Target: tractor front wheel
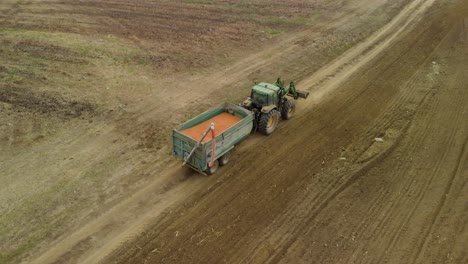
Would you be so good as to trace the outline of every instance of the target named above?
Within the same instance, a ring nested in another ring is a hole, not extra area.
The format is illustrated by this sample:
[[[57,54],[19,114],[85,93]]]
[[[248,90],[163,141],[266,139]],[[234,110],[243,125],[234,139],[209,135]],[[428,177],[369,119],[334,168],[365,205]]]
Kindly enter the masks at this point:
[[[296,106],[294,102],[287,100],[289,101],[284,102],[284,104],[281,110],[281,115],[282,119],[287,120],[288,120],[292,117],[295,112],[295,110]]]
[[[258,130],[262,133],[266,135],[269,135],[274,132],[279,122],[280,115],[278,111],[274,109],[269,112],[261,115],[260,118],[258,126]]]

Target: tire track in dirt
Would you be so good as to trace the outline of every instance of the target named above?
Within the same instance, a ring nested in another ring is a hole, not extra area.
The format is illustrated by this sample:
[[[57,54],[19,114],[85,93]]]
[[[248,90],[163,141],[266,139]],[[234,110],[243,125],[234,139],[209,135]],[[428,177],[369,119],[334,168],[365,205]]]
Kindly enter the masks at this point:
[[[397,231],[393,230],[386,230],[385,227],[389,225],[400,212],[400,205],[406,202],[411,201],[411,197],[414,195],[414,191],[412,189],[414,186],[414,180],[410,178],[401,179],[403,186],[407,186],[404,190],[398,192],[398,197],[391,199],[393,200],[389,206],[389,208],[385,210],[385,216],[379,225],[378,225],[369,233],[373,233],[377,236],[384,237],[391,237],[391,241],[389,247],[390,249],[394,247],[398,241],[397,239],[399,234],[403,233],[405,227],[408,223],[415,211],[416,205],[408,216],[404,220],[400,222],[396,228]],[[408,152],[408,157],[414,154],[422,144],[423,140],[429,129],[428,125],[425,130],[419,135],[420,140],[413,141],[417,144],[412,144],[411,152]],[[396,178],[400,178],[399,176],[409,169],[404,166],[396,166],[394,170],[389,177]],[[414,164],[414,166],[419,166],[424,164],[422,162],[418,164]],[[439,166],[441,162],[437,162],[437,166]],[[421,193],[417,194],[422,198]]]
[[[425,83],[424,79],[428,78],[425,73],[427,69],[425,69],[416,73],[416,78],[412,78],[408,83],[408,84],[404,86],[404,90],[408,90],[411,92],[404,93],[396,100],[394,101],[399,103],[395,105],[405,105],[401,102],[410,102],[415,101],[415,98],[410,98],[410,96],[414,96],[415,93],[421,93],[421,89],[410,88],[415,87],[420,83]],[[381,229],[388,224],[395,215],[398,210],[398,204],[402,203],[406,197],[406,193],[399,193],[399,197],[393,202],[390,207],[386,212],[386,216],[379,226],[372,232],[378,236],[387,236],[390,234],[379,234],[385,230]],[[430,129],[427,126],[422,135],[417,136],[418,140],[414,140],[412,143],[413,146],[412,151],[416,151],[422,143],[426,133]],[[438,52],[441,48],[442,44],[447,44],[447,38],[450,34],[446,34],[433,53]],[[405,168],[397,167],[394,172],[390,177],[398,177],[398,173],[399,174],[406,169]],[[422,65],[429,65],[435,55],[431,54]],[[406,183],[402,184],[412,187],[413,181],[409,179],[402,179]],[[435,106],[431,104],[424,103],[426,99],[422,99],[422,104],[430,105],[432,110]],[[421,104],[416,107],[411,107],[412,112],[413,111],[420,108]],[[400,230],[406,223],[404,220],[398,229]],[[416,164],[415,167],[423,164]],[[425,92],[426,94],[430,92],[430,90]],[[430,124],[429,120],[427,120],[427,124]],[[396,238],[396,232],[394,236]],[[411,217],[409,215],[408,219]]]
[[[412,218],[417,216],[418,210],[423,204],[427,198],[427,189],[438,180],[437,178],[442,174],[444,165],[447,163],[449,152],[447,151],[443,151],[440,159],[434,164],[434,168],[429,178],[421,186],[421,180],[418,187],[415,184],[415,180],[408,184],[408,189],[418,188],[417,192],[409,192],[407,197],[402,193],[406,199],[400,199],[396,201],[399,203],[408,203],[412,201],[412,196],[414,196],[418,199],[414,202],[412,212],[406,216],[405,220],[400,223],[396,231],[392,236],[392,242],[389,247],[389,250],[397,246],[400,241],[398,239],[404,232],[406,227],[410,225],[410,221]],[[445,202],[445,196],[442,196],[442,201],[435,211],[434,217],[431,221],[431,227],[433,225],[440,213],[442,206]],[[453,143],[456,138],[455,133],[451,133],[448,139],[447,146],[453,146]],[[449,193],[450,187],[452,185],[453,177],[447,185],[447,189],[444,193]],[[431,231],[429,228],[425,233],[424,237],[426,237],[423,241],[427,241],[427,237]],[[422,136],[425,137],[429,133],[430,129],[428,128]],[[414,252],[420,252],[423,246],[422,245]],[[394,215],[398,214],[398,210],[396,207]],[[420,162],[419,166],[424,166],[424,162]],[[416,261],[413,260],[414,263],[419,263],[420,260]],[[414,152],[416,152],[416,148],[415,146]],[[388,222],[392,221],[388,218]]]
[[[380,225],[375,228],[375,234],[384,237],[391,237],[391,241],[389,246],[386,246],[390,249],[396,246],[400,235],[405,232],[406,227],[416,212],[418,207],[424,198],[424,191],[430,184],[433,178],[432,177],[426,181],[422,187],[416,186],[414,180],[409,178],[403,180],[406,186],[405,191],[398,193],[399,197],[395,198],[390,208],[385,213],[386,216]],[[386,226],[391,226],[392,221],[401,213],[401,205],[412,201],[414,196],[418,197],[418,201],[414,203],[413,208],[400,223],[398,223],[396,228],[389,229],[385,229]],[[407,152],[408,157],[414,155],[423,144],[423,140],[429,131],[431,126],[427,126],[425,130],[421,134],[417,135],[422,139],[413,141],[417,144],[412,144],[412,149]],[[397,176],[403,174],[409,169],[404,166],[402,167],[396,167],[394,171],[390,176],[391,177],[400,178]],[[434,164],[436,168],[441,168],[442,162],[440,159]],[[418,164],[414,164],[414,166],[421,166],[425,164],[421,162]],[[412,188],[418,188],[419,191],[416,194]],[[433,110],[432,106],[429,110]]]
[[[458,161],[457,159],[456,167],[445,189],[445,194],[437,207],[432,220],[430,226],[425,233],[422,242],[417,249],[416,257],[413,261],[413,263],[421,263],[424,261],[422,251],[426,248],[429,241],[430,234],[434,232],[435,225],[440,218],[442,209],[447,205],[447,194],[451,193],[454,183],[456,179],[462,177],[462,169],[468,157],[468,137],[467,137],[464,144],[460,155]]]
[[[383,222],[375,228],[370,228],[369,233],[368,231],[369,236],[376,237],[385,237],[392,234],[381,234],[375,231],[383,231],[381,227],[389,226],[393,226],[387,222]],[[368,223],[378,223],[381,221],[376,221],[368,218],[373,216],[368,216],[369,213],[374,213],[374,210],[369,211],[365,210],[366,214],[367,213],[364,219],[366,224],[362,224],[359,229],[354,229],[353,233],[355,232],[359,234],[363,228],[369,228]],[[346,261],[350,263],[354,261],[368,262],[373,263],[376,261],[382,262],[382,257],[376,257],[374,260],[364,261],[364,259],[355,257],[357,258],[351,258]],[[395,210],[394,215],[391,211],[392,214],[384,213],[386,221],[393,218],[394,221],[398,214],[398,210]],[[389,176],[391,179],[395,176],[404,171],[404,167],[400,168],[396,168],[396,172]],[[403,224],[399,224],[397,231],[399,233],[403,232]],[[384,245],[383,248],[388,248],[388,252],[392,252],[392,247],[388,247],[387,245]],[[373,203],[373,205],[377,204],[380,206],[382,206],[379,201]],[[405,196],[405,193],[399,193],[399,196]],[[424,185],[420,187],[422,190],[426,189]],[[392,206],[397,204],[399,201],[394,202]],[[357,240],[363,237],[355,237],[356,241]],[[365,250],[364,246],[359,248],[362,250]],[[399,179],[400,177],[395,177],[395,181]],[[414,208],[410,213],[412,214],[415,210]],[[389,232],[394,232],[394,230],[387,230]],[[380,196],[381,200],[386,198]],[[401,206],[399,209],[401,214]],[[341,264],[345,262],[340,261]],[[341,230],[342,233],[345,230]],[[316,258],[310,258],[316,260]],[[408,154],[411,156],[411,153]],[[363,257],[362,255],[359,257]],[[310,234],[313,235],[313,233]],[[405,262],[401,260],[400,261]]]
[[[468,156],[468,150],[467,146],[468,142],[468,133],[456,161],[456,165],[447,183],[443,193],[445,193],[435,210],[434,215],[429,227],[423,235],[423,239],[417,249],[413,263],[419,263],[423,261],[422,251],[426,248],[429,241],[430,234],[434,233],[434,229],[437,221],[440,219],[442,210],[447,204],[448,195],[452,192],[454,186],[454,182],[459,178],[463,177],[462,170],[463,169]],[[449,150],[454,144],[455,137],[458,131],[463,128],[464,120],[466,120],[465,114],[466,108],[466,102],[468,98],[461,96],[457,96],[458,102],[453,103],[458,107],[451,111],[452,116],[448,118],[460,127],[452,130],[450,140],[447,145]],[[461,58],[458,67],[454,67],[453,70],[457,72],[456,78],[453,78],[447,82],[444,82],[449,89],[452,89],[458,85],[457,81],[464,78],[465,73],[463,70],[463,63],[465,63],[468,57],[465,49],[465,54]],[[468,39],[466,36],[468,32],[468,30],[459,24],[457,24],[452,31],[456,31],[456,36],[465,36],[464,41],[466,43]],[[435,170],[433,177],[436,177],[440,172]],[[444,160],[448,153],[444,153]],[[456,37],[452,43],[457,41]],[[443,111],[443,105],[440,110]]]
[[[419,146],[423,145],[422,141],[426,136],[427,133],[433,129],[428,125],[425,130],[424,130],[422,135],[419,135],[415,138],[419,138],[421,140],[414,140],[415,144],[411,144],[413,145],[413,152],[416,151]],[[437,102],[435,103],[427,103],[430,107],[425,110],[426,111],[435,111],[436,107],[440,106]],[[443,162],[441,161],[445,159],[439,159],[436,164],[436,171],[438,171]],[[421,188],[421,192],[419,193],[418,194],[419,198],[418,203],[419,204],[423,198],[423,194],[422,191],[425,188]],[[444,43],[446,47],[447,46],[449,45],[446,44],[453,42],[453,38],[451,38],[448,43],[446,39],[440,43]],[[453,140],[455,133],[451,133],[449,139],[449,143]],[[433,173],[433,175],[430,179],[430,181],[426,184],[430,184],[434,178],[437,173]],[[440,79],[440,83],[445,83],[447,82],[443,80],[447,79],[443,77],[442,78],[438,78]],[[418,165],[417,163],[416,166],[423,166],[425,162],[421,161]],[[431,120],[429,119],[425,121],[427,124],[431,124]],[[444,158],[447,153],[447,151],[445,151],[443,156]],[[407,184],[411,187],[412,183],[411,182]],[[446,50],[450,51],[452,49],[446,48]],[[405,221],[404,225],[406,225],[408,221]],[[410,219],[412,215],[411,215],[407,218]],[[447,34],[448,35],[451,33]]]
[[[438,103],[431,102],[426,104],[431,107],[424,109],[428,112],[433,111],[439,112],[442,111],[443,113],[444,106],[439,106]],[[440,168],[443,164],[442,158],[436,161],[435,171],[426,186],[428,186],[434,180],[436,175],[437,175]],[[447,41],[445,40],[440,43],[446,45],[439,50],[444,50],[444,49],[448,51],[452,50],[448,44],[452,43],[455,39],[451,38]],[[425,138],[428,133],[435,129],[428,125],[424,131],[422,135],[417,135],[419,136],[415,138]],[[409,220],[413,215],[417,211],[415,211],[417,206],[413,207],[415,208],[405,221],[400,227],[398,232],[400,232],[402,229],[401,226],[406,225],[407,225]],[[422,146],[422,140],[419,140],[419,144],[413,144],[413,152],[416,152],[418,147]],[[422,190],[427,188],[420,188],[421,191],[418,194],[419,196],[417,204],[419,205],[423,197]],[[439,78],[440,79],[439,83],[442,84],[446,83],[445,77]],[[432,120],[428,118],[425,122],[428,124],[432,124]],[[454,133],[451,133],[451,137],[449,139],[449,143],[453,139]],[[423,166],[424,162],[421,161],[418,165],[417,163],[416,166]],[[445,157],[447,153],[447,150],[443,152],[443,157]],[[413,183],[409,183],[409,187],[412,187]],[[389,248],[392,248],[396,240],[393,240],[393,245]],[[442,108],[439,111],[436,107]],[[395,237],[398,235],[397,233],[393,236]],[[413,141],[418,143],[418,140]],[[413,155],[410,152],[409,156]],[[452,33],[448,32],[450,33],[446,35],[450,35]],[[459,79],[458,77],[453,79]],[[454,55],[452,53],[452,58]],[[431,77],[432,80],[432,76],[427,76]]]

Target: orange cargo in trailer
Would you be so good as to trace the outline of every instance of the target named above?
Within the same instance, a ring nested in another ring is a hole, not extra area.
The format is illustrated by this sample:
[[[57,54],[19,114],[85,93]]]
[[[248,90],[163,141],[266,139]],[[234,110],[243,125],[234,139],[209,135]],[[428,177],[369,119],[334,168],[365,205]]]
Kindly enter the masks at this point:
[[[203,135],[212,122],[215,126],[215,130],[216,134],[221,134],[229,128],[233,126],[241,120],[241,118],[237,116],[224,112],[207,120],[193,127],[180,131],[183,134],[197,141],[199,141]],[[212,137],[208,136],[203,139],[202,143],[208,142]]]

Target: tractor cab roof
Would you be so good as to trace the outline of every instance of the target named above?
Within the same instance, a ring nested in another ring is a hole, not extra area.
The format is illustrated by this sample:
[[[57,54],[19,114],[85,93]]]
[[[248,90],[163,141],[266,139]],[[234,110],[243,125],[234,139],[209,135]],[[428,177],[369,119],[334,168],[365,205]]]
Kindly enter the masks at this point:
[[[272,95],[277,94],[280,88],[273,84],[262,82],[253,86],[252,90],[256,92],[257,93],[265,95]]]

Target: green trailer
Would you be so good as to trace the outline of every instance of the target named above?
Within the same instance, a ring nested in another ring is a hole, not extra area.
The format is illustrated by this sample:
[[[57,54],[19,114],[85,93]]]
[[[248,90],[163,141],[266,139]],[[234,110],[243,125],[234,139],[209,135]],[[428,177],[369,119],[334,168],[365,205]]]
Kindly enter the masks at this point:
[[[255,116],[253,112],[240,106],[230,103],[223,103],[199,115],[184,123],[177,128],[173,130],[172,136],[173,148],[173,153],[177,159],[184,161],[184,165],[204,174],[213,174],[218,168],[218,166],[228,164],[231,151],[235,145],[242,141],[250,134],[253,129]]]

